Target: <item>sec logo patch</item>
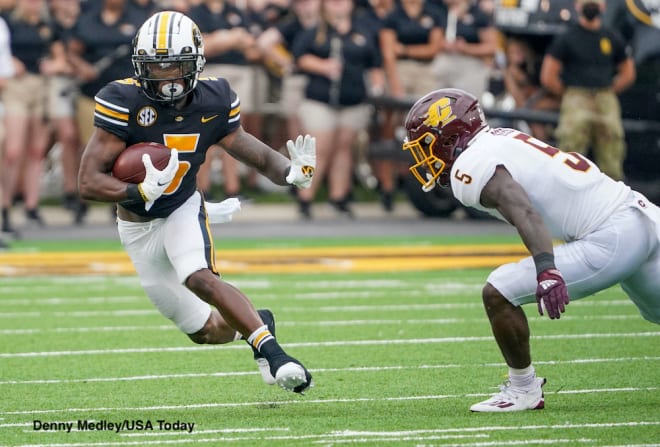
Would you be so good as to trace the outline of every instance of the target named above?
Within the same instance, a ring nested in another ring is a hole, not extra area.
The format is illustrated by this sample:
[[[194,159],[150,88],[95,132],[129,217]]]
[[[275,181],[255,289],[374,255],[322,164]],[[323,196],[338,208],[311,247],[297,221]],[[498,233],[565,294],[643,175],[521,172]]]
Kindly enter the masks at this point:
[[[140,109],[137,114],[136,119],[138,124],[143,127],[148,127],[154,124],[157,118],[157,113],[154,107],[150,106],[145,106]]]

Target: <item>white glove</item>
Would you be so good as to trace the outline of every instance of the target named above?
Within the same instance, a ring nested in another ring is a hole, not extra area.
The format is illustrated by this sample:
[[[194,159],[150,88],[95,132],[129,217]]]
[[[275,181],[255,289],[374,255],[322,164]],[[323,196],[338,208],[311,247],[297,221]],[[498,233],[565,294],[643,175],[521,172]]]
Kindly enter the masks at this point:
[[[287,183],[292,184],[301,188],[310,188],[316,164],[316,157],[315,138],[309,135],[297,137],[295,143],[289,139],[286,144],[291,160],[291,164],[289,172],[286,178]]]
[[[209,223],[213,224],[230,222],[232,220],[233,214],[241,209],[241,204],[238,198],[229,198],[217,203],[204,202],[208,217]]]
[[[162,171],[155,168],[152,163],[150,156],[147,154],[143,154],[142,159],[146,171],[144,181],[137,186],[145,202],[145,210],[149,211],[156,199],[158,199],[169,186],[176,174],[178,169],[178,151],[172,148],[169,163]]]

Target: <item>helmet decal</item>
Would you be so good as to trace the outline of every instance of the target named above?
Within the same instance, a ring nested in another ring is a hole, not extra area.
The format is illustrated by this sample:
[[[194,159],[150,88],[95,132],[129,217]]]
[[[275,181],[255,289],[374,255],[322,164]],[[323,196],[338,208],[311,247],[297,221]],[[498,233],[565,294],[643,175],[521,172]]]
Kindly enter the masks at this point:
[[[423,123],[430,127],[442,127],[456,119],[456,115],[453,113],[450,99],[446,97],[442,97],[430,105],[428,109],[428,115]]]
[[[156,51],[156,55],[168,55],[168,50],[171,46],[172,36],[172,19],[173,14],[169,11],[166,11],[162,14],[158,15],[154,21],[154,27],[156,31],[154,33],[154,47]]]

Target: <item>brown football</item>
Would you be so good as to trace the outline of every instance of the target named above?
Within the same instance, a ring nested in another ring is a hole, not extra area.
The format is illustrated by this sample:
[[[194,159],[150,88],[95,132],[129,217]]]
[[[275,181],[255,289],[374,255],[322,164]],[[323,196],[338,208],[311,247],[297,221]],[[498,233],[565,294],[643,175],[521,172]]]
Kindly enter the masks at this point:
[[[143,154],[149,154],[152,162],[155,168],[161,170],[167,166],[170,158],[170,150],[167,146],[153,142],[141,142],[127,147],[123,152],[121,152],[115,161],[112,171],[113,176],[122,181],[129,183],[139,183],[143,181],[145,176],[145,168],[142,159]]]

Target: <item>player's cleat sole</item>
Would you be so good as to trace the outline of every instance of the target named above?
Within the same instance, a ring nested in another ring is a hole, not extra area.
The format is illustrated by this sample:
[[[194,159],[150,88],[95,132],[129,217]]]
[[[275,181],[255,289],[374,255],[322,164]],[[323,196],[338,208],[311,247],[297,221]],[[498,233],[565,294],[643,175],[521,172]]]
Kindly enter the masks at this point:
[[[275,375],[275,379],[277,384],[286,391],[290,391],[298,393],[302,393],[313,385],[311,374],[301,365],[292,361],[280,366]]]
[[[534,387],[530,390],[521,390],[512,388],[508,382],[500,386],[500,392],[485,401],[472,405],[469,411],[476,412],[509,412],[531,410],[538,410],[544,408],[544,396],[542,388],[546,384],[546,379],[538,377],[535,381]]]

